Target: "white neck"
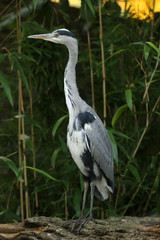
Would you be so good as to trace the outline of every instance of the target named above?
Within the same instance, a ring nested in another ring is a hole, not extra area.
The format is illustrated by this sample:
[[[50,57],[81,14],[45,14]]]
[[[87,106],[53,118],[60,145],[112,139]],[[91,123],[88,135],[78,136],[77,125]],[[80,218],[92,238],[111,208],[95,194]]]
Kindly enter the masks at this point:
[[[78,44],[76,39],[75,42],[76,40],[75,44],[70,44],[67,46],[69,53],[69,59],[65,70],[64,77],[64,89],[67,107],[69,112],[70,118],[70,120],[76,115],[79,110],[82,100],[79,95],[79,94],[76,83],[76,72],[75,70],[77,62],[78,54]]]

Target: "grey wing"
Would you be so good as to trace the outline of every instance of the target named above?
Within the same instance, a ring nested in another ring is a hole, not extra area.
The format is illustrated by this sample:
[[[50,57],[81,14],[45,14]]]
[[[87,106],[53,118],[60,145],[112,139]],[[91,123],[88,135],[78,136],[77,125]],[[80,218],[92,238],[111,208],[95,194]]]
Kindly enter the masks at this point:
[[[96,120],[91,123],[84,126],[85,131],[87,136],[89,140],[89,146],[91,154],[94,160],[100,168],[104,174],[104,175],[108,180],[110,182],[110,186],[112,189],[113,191],[114,185],[114,171],[113,154],[112,147],[107,131],[98,116],[96,116]]]

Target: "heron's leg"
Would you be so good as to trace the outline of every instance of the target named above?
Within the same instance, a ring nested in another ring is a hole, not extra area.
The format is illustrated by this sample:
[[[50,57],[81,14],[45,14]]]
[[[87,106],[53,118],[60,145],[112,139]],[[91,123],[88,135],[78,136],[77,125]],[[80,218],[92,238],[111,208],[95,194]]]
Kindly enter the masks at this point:
[[[84,181],[84,190],[83,197],[82,208],[81,217],[78,219],[76,221],[74,225],[71,230],[71,233],[75,228],[75,227],[81,223],[84,218],[84,214],[86,201],[88,188],[89,183],[86,181]]]
[[[80,226],[77,232],[79,233],[84,224],[89,221],[94,221],[93,216],[93,207],[94,193],[95,187],[94,183],[91,182],[90,184],[91,190],[91,195],[90,208],[90,212],[89,217],[85,218],[83,218],[80,224]]]
[[[90,183],[91,191],[91,196],[90,209],[90,213],[89,218],[92,219],[93,219],[93,207],[94,195],[95,185],[92,183]]]
[[[84,184],[84,191],[83,198],[82,209],[81,218],[85,217],[84,216],[84,213],[86,201],[87,196],[88,186],[89,185],[88,182],[85,181]]]

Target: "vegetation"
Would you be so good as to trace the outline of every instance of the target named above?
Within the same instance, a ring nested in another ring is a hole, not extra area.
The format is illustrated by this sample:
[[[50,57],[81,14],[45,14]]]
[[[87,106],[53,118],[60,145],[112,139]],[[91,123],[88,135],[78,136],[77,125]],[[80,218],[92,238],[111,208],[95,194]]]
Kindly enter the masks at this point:
[[[63,90],[63,73],[68,57],[68,53],[66,47],[43,41],[28,39],[27,35],[50,32],[54,29],[64,27],[74,32],[79,41],[79,61],[77,67],[77,83],[81,97],[94,107],[101,118],[106,124],[113,145],[115,165],[115,192],[112,200],[104,204],[95,199],[94,208],[94,216],[98,218],[128,215],[135,216],[160,215],[160,192],[159,182],[160,178],[159,149],[160,135],[159,102],[160,104],[159,77],[160,45],[159,36],[160,14],[155,12],[153,20],[148,17],[144,21],[134,18],[127,10],[122,16],[116,1],[109,1],[104,6],[98,1],[84,0],[81,9],[70,8],[64,0],[61,4],[55,4],[48,1],[40,5],[33,1],[34,10],[30,11],[32,3],[28,4],[24,1],[19,0],[16,7],[13,2],[9,3],[3,3],[3,16],[0,26],[2,36],[0,58],[0,107],[1,111],[0,128],[0,223],[18,221],[27,217],[36,215],[57,216],[65,219],[80,216],[83,187],[82,177],[71,157],[66,145],[66,131],[68,120],[68,115]],[[5,17],[9,18],[7,10],[16,15],[14,20],[9,22],[4,26]],[[88,195],[86,213],[89,211],[89,197]],[[23,8],[22,16],[17,12]]]

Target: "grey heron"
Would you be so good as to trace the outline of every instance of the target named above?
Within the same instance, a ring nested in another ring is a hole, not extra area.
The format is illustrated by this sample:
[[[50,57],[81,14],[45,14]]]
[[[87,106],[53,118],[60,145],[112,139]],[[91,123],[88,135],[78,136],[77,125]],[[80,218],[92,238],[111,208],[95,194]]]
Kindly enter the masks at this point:
[[[76,83],[76,67],[78,56],[78,42],[76,38],[73,33],[66,29],[59,29],[52,32],[53,33],[35,35],[27,36],[30,38],[41,39],[60,44],[64,44],[68,48],[69,56],[68,62],[65,69],[64,76],[64,88],[65,98],[69,113],[69,122],[67,130],[67,145],[73,159],[77,165],[83,176],[84,182],[84,190],[82,208],[81,217],[77,219],[72,229],[72,232],[78,225],[80,230],[86,221],[93,220],[93,202],[94,194],[99,200],[103,201],[108,199],[109,192],[113,194],[114,186],[114,170],[113,155],[111,143],[109,138],[108,133],[102,122],[96,112],[84,101],[82,99],[79,94]],[[84,214],[87,192],[89,184],[91,189],[90,212],[89,217],[85,218]]]

